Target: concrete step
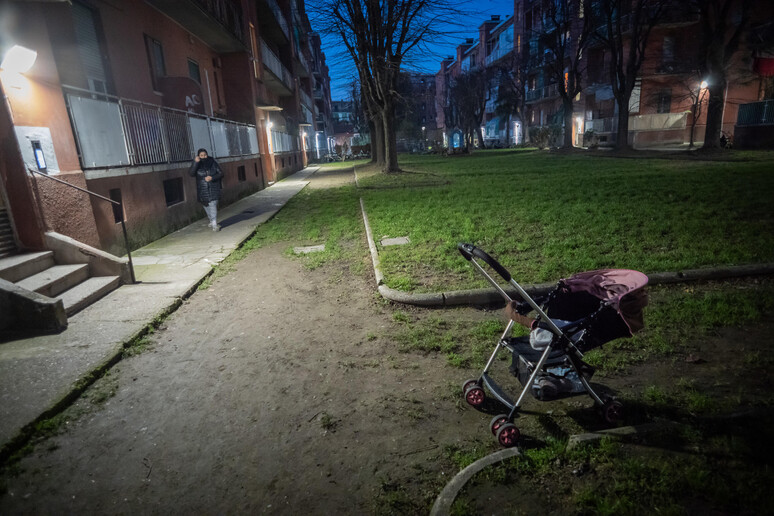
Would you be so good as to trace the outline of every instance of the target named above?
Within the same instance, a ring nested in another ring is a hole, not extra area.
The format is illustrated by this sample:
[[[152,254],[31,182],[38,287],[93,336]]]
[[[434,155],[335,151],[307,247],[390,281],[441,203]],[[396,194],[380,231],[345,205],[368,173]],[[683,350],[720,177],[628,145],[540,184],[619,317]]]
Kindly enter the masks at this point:
[[[96,301],[116,288],[120,285],[120,276],[100,276],[98,277],[92,277],[70,289],[60,294],[57,298],[62,300],[67,315],[70,316]]]
[[[25,278],[38,273],[55,265],[52,251],[42,251],[11,256],[0,259],[0,278],[10,282],[17,282]]]
[[[87,279],[89,275],[89,269],[88,264],[73,264],[69,265],[55,265],[43,271],[16,282],[16,285],[31,291],[34,291],[49,297],[54,297],[80,283]]]

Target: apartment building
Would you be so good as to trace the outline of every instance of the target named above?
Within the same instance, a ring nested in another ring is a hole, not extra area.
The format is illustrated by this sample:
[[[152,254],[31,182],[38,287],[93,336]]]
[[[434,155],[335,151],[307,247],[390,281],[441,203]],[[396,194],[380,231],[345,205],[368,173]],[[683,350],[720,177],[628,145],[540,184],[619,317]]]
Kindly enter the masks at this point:
[[[74,0],[70,2],[4,2],[1,15],[0,52],[19,50],[35,60],[29,69],[20,71],[4,61],[0,74],[4,102],[0,109],[0,217],[6,217],[12,229],[3,242],[3,253],[46,249],[46,232],[58,233],[95,248],[123,255],[122,221],[133,247],[152,241],[202,216],[193,181],[186,173],[197,148],[206,148],[224,170],[222,203],[229,203],[304,167],[316,154],[317,144],[330,128],[330,91],[324,55],[305,13],[303,0]],[[56,179],[83,189],[76,190]],[[87,189],[102,198],[82,192]]]
[[[457,48],[457,56],[444,59],[436,76],[437,92],[437,123],[449,145],[451,135],[460,133],[457,128],[447,122],[448,91],[451,83],[458,75],[479,66],[509,69],[514,82],[509,85],[501,80],[493,79],[488,98],[483,131],[486,145],[506,145],[523,141],[531,128],[552,126],[571,131],[573,144],[578,147],[591,144],[614,145],[616,136],[618,111],[610,82],[610,54],[601,42],[593,40],[584,51],[579,66],[582,89],[572,100],[572,127],[564,128],[564,107],[555,74],[549,70],[556,67],[548,36],[552,29],[547,14],[555,3],[544,0],[514,0],[513,15],[500,21],[493,18],[480,27],[478,40],[467,40]],[[685,10],[669,8],[650,34],[643,63],[637,76],[629,107],[629,144],[638,147],[703,141],[706,120],[707,84],[699,75],[696,56],[702,42],[698,17],[687,15]],[[723,119],[723,132],[733,136],[739,106],[761,99],[766,75],[749,48],[743,47],[734,56],[729,71],[729,83],[724,95],[726,103]],[[568,0],[569,12],[573,22],[568,30],[570,41],[578,41],[584,15],[581,1]],[[522,105],[511,107],[509,116],[498,108],[511,93],[502,88],[515,86]],[[756,12],[769,14],[760,18],[771,20],[771,4],[758,0]]]

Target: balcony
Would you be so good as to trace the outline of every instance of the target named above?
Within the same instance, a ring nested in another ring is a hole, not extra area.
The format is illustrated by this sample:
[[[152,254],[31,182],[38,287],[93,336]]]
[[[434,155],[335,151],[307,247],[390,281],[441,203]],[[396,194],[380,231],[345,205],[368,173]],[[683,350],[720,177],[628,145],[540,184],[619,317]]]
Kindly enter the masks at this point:
[[[539,100],[552,98],[558,96],[558,88],[556,84],[550,84],[550,85],[539,87],[535,89],[527,91],[525,96],[526,102],[534,102]]]
[[[294,81],[292,76],[285,66],[281,62],[265,41],[261,41],[262,60],[264,67],[270,73],[264,74],[264,81],[269,88],[280,96],[289,96],[293,94],[294,85]]]
[[[258,19],[261,23],[262,34],[281,45],[290,42],[290,31],[288,23],[276,0],[259,0],[257,3]]]
[[[78,146],[81,165],[83,170],[117,167],[127,167],[190,162],[196,148],[207,148],[212,156],[218,158],[236,156],[259,155],[259,148],[255,126],[201,115],[109,95],[95,95],[90,91],[69,87],[64,87],[68,112]]]
[[[314,106],[314,104],[312,100],[307,93],[299,88],[299,92],[302,104],[310,108]]]
[[[185,29],[201,39],[218,53],[237,52],[247,51],[247,46],[244,41],[243,24],[243,15],[240,5],[226,0],[148,0],[148,3],[178,23]]]
[[[774,100],[768,100],[753,103],[741,104],[739,107],[737,122],[737,126],[764,125],[774,125]]]
[[[514,49],[512,45],[509,47],[499,47],[493,50],[490,55],[486,57],[486,64],[488,67],[500,59],[505,57],[512,53]]]

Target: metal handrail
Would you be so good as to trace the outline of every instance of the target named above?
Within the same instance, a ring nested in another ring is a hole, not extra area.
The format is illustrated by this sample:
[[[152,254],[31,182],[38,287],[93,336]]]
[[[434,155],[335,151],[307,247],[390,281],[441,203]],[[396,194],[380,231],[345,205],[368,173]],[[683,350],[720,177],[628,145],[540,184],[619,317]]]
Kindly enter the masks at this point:
[[[93,196],[111,203],[122,208],[122,203],[103,196],[91,191],[53,177],[43,173],[30,167],[27,167],[29,171],[35,173],[52,180]],[[130,271],[131,282],[136,284],[136,280],[131,256],[127,233],[123,217],[123,209],[122,211],[121,224],[123,233]]]

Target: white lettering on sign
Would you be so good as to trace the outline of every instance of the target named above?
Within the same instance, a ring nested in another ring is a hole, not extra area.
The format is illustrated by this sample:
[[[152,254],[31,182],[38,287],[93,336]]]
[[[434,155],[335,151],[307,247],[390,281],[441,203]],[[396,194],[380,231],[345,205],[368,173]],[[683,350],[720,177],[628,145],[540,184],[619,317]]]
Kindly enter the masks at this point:
[[[186,96],[185,104],[186,108],[191,109],[196,106],[201,104],[201,102],[196,94],[191,94],[193,95]]]

